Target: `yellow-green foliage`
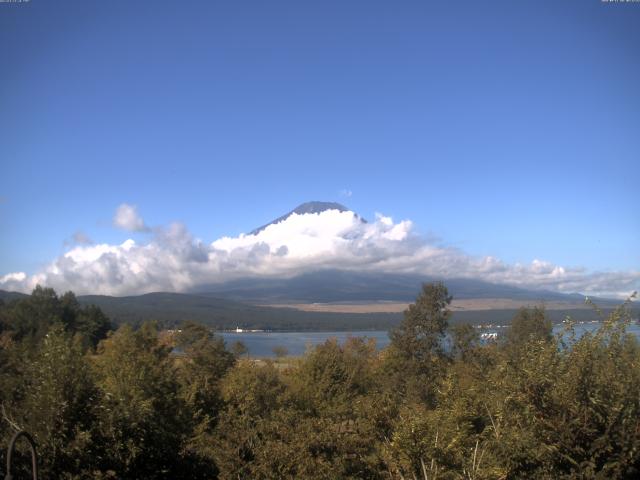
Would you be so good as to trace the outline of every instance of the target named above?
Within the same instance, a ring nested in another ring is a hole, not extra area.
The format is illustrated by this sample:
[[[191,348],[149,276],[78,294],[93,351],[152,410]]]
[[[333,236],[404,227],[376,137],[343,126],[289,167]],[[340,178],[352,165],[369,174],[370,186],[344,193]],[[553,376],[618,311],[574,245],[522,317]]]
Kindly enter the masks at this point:
[[[407,310],[403,324],[391,334],[391,347],[379,352],[372,342],[352,338],[343,345],[331,339],[302,356],[274,362],[244,358],[245,348],[227,349],[222,340],[200,325],[185,322],[180,333],[161,335],[156,324],[146,324],[137,330],[124,326],[106,336],[103,328],[108,322],[98,310],[79,310],[71,293],[59,299],[53,291],[38,289],[27,303],[0,306],[0,363],[1,439],[5,444],[17,428],[28,430],[37,440],[43,478],[92,479],[422,479],[631,479],[640,477],[640,349],[636,338],[626,333],[630,318],[625,304],[604,320],[597,332],[576,336],[571,323],[555,338],[543,308],[522,309],[503,340],[483,345],[474,329],[467,326],[448,327],[450,298],[443,284],[426,285],[414,305]],[[24,326],[18,322],[33,314]],[[451,343],[444,349],[447,332]]]

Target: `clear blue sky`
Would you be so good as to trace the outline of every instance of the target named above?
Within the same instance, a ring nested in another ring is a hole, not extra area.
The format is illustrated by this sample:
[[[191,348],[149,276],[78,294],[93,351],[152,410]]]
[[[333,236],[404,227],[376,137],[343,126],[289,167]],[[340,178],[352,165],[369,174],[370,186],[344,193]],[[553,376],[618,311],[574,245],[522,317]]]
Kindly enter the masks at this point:
[[[98,242],[120,242],[132,234],[112,229],[111,218],[119,203],[135,204],[150,226],[180,221],[205,241],[249,231],[307,200],[340,201],[368,218],[376,212],[414,221],[418,230],[475,255],[494,255],[508,262],[529,262],[537,257],[558,264],[604,270],[640,269],[640,196],[638,188],[640,157],[640,4],[608,4],[599,0],[407,2],[357,1],[63,1],[34,0],[19,4],[0,4],[0,275],[17,270],[32,273],[65,250],[64,242],[79,230]]]

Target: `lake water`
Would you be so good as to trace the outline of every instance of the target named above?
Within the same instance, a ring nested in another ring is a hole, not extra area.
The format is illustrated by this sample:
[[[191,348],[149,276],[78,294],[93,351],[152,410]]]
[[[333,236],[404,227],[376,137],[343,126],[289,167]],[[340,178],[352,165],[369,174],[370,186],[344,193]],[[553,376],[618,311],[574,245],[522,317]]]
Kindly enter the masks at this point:
[[[273,348],[278,347],[285,347],[289,355],[296,356],[303,355],[308,348],[323,343],[330,338],[336,338],[341,345],[348,337],[363,337],[375,339],[377,348],[381,349],[387,346],[390,342],[387,331],[353,331],[349,332],[339,331],[331,332],[245,332],[241,333],[231,332],[220,332],[229,347],[236,341],[241,341],[248,348],[250,357],[274,357]],[[598,323],[576,324],[575,329],[578,336],[587,331],[594,331],[601,325]],[[629,326],[628,332],[635,334],[640,340],[640,325],[634,323]],[[482,330],[483,333],[499,333],[504,332],[506,328],[490,328]],[[554,333],[558,333],[564,326],[560,324],[554,327]]]

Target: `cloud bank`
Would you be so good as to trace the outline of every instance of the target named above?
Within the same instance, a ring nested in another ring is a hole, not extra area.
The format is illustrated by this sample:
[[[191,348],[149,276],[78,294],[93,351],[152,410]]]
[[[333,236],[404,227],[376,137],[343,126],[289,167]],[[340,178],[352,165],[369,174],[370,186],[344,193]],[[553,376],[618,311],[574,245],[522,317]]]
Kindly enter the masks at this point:
[[[153,229],[151,238],[143,244],[130,239],[118,245],[104,244],[79,244],[54,260],[43,270],[30,276],[20,271],[0,277],[0,289],[28,292],[38,284],[49,286],[59,291],[72,290],[79,294],[131,295],[159,291],[185,292],[206,285],[247,277],[288,277],[321,269],[336,269],[363,272],[413,273],[445,278],[472,278],[530,288],[612,297],[624,297],[640,287],[640,272],[589,272],[584,269],[563,267],[536,259],[530,264],[508,264],[494,257],[473,257],[456,248],[440,246],[414,233],[412,221],[406,220],[395,223],[392,218],[378,214],[373,222],[363,223],[352,211],[329,210],[315,214],[294,214],[278,224],[270,225],[256,234],[223,237],[210,243],[205,243],[193,237],[184,225],[177,223]],[[150,231],[134,207],[123,203],[118,209],[114,218],[114,225],[129,231]]]

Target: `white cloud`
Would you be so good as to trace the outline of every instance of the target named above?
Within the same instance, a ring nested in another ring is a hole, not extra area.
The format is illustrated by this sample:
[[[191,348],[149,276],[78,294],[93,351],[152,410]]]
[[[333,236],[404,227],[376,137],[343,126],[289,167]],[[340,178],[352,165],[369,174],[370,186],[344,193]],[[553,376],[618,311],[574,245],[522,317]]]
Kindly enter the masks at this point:
[[[23,290],[27,277],[26,273],[22,272],[13,272],[0,277],[0,285],[4,289],[12,291],[19,290]]]
[[[123,203],[117,209],[113,219],[114,226],[123,230],[134,232],[145,232],[151,230],[145,224],[142,218],[138,213],[136,206]]]
[[[350,189],[343,189],[340,191],[340,195],[347,198],[352,197],[353,193]]]
[[[204,285],[245,277],[261,277],[290,276],[323,268],[368,272],[411,273],[448,278],[476,278],[491,282],[564,292],[579,292],[591,295],[624,296],[640,288],[640,272],[588,272],[583,269],[559,266],[537,259],[527,265],[510,265],[494,257],[472,257],[455,248],[438,246],[415,234],[411,220],[395,222],[389,217],[377,214],[374,222],[364,223],[354,213],[331,210],[316,214],[296,214],[255,234],[220,238],[208,244],[194,238],[182,223],[154,229],[152,238],[148,242],[140,244],[130,239],[118,245],[102,244],[76,246],[35,275],[12,273],[0,278],[0,289],[29,291],[38,283],[53,287],[60,291],[71,289],[78,293],[95,293],[117,295],[135,294],[156,291],[186,291]],[[135,231],[145,226],[134,207],[122,205],[122,224]]]

